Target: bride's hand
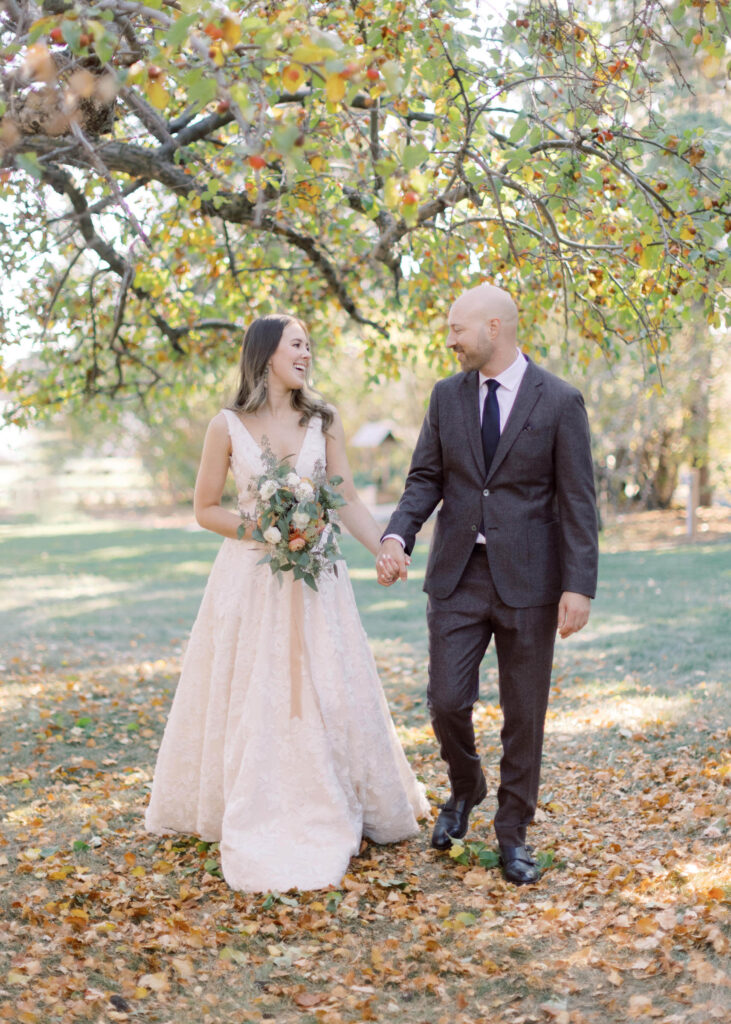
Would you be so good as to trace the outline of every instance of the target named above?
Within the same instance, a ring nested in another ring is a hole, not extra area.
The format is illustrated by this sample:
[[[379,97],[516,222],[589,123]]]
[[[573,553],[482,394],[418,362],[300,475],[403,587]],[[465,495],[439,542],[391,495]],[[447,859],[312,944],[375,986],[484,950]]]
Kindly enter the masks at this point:
[[[377,576],[378,582],[383,586],[391,586],[398,578],[406,579],[408,565],[410,561],[398,542],[388,539],[382,543],[376,560]]]

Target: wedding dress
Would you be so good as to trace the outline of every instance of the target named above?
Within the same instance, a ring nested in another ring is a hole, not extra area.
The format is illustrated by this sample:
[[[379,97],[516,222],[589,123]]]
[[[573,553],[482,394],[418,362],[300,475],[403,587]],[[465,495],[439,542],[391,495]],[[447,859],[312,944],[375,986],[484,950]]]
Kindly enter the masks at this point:
[[[364,835],[381,844],[400,840],[418,833],[417,819],[429,810],[422,785],[415,779],[398,740],[357,609],[344,562],[319,577],[317,593],[287,573],[280,584],[267,564],[257,565],[264,551],[258,542],[224,539],[211,571],[183,661],[182,671],[160,749],[145,824],[148,831],[159,835],[177,831],[220,842],[223,875],[232,888],[247,891],[312,890],[339,884]],[[232,449],[231,466],[243,510],[254,509],[249,483],[264,471],[260,448],[236,414],[225,409]],[[316,463],[325,464],[325,441],[320,417],[311,417],[294,469],[302,476],[312,476]]]

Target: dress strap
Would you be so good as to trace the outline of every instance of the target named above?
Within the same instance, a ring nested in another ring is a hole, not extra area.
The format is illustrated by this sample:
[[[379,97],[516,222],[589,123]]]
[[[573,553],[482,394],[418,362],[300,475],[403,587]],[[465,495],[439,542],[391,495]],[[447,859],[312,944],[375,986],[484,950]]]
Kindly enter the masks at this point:
[[[261,451],[235,412],[225,407],[222,411],[226,420],[232,449],[232,457],[243,456],[248,464],[253,466],[261,472]]]

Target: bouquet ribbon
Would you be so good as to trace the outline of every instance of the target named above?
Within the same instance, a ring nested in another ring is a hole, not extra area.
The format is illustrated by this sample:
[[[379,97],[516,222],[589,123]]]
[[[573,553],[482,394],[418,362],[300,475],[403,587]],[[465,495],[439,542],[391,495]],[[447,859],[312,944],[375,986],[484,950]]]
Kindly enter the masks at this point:
[[[291,695],[290,700],[290,718],[302,718],[302,670],[304,650],[304,588],[302,582],[293,580],[291,590],[290,662]]]

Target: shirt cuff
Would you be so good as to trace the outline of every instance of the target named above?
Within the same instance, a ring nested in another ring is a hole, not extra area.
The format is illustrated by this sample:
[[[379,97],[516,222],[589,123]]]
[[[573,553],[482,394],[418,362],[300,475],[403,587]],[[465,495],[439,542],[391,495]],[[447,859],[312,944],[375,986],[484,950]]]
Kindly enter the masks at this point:
[[[391,533],[384,536],[381,542],[383,542],[388,539],[396,539],[401,545],[405,550],[405,543],[404,539],[400,536],[396,534]]]

